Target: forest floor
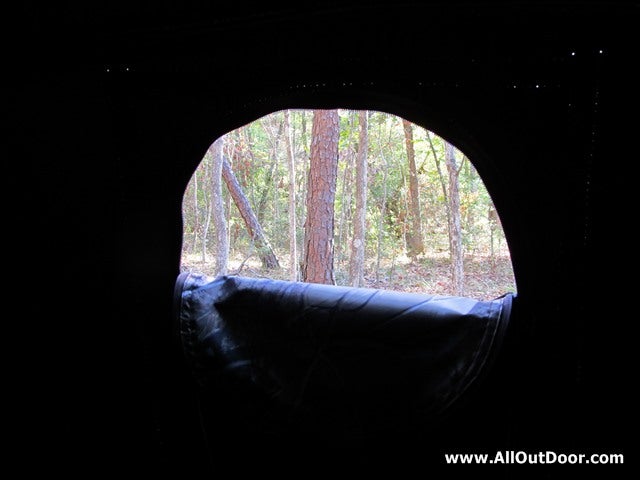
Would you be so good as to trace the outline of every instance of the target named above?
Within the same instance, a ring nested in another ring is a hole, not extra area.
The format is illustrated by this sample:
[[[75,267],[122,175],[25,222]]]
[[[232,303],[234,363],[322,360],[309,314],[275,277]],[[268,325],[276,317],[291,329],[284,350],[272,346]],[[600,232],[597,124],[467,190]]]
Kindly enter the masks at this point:
[[[381,262],[380,268],[376,268],[375,261],[368,261],[365,276],[365,287],[408,292],[414,292],[435,295],[452,295],[450,276],[450,264],[448,255],[419,256],[412,260],[405,257]],[[465,296],[479,300],[491,300],[505,293],[516,291],[510,256],[465,256],[464,268],[465,272]],[[289,271],[285,255],[279,255],[281,269],[271,270],[262,269],[259,259],[252,257],[248,259],[237,256],[230,256],[228,274],[249,277],[257,277],[288,280]],[[204,264],[200,255],[183,254],[181,271],[192,271],[213,276],[214,268],[212,256]],[[347,285],[348,264],[343,268],[337,267],[335,272],[336,284]]]

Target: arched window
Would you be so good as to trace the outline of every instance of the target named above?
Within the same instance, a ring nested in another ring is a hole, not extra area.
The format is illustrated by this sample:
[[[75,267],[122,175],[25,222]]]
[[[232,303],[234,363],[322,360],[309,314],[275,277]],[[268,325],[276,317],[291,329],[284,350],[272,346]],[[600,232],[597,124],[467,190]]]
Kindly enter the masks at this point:
[[[385,112],[343,109],[318,111],[298,109],[277,111],[224,135],[211,145],[188,185],[183,200],[183,243],[181,271],[196,271],[213,276],[225,274],[295,280],[444,295],[466,296],[482,300],[517,290],[510,255],[498,213],[484,184],[468,156],[440,136],[402,118]]]

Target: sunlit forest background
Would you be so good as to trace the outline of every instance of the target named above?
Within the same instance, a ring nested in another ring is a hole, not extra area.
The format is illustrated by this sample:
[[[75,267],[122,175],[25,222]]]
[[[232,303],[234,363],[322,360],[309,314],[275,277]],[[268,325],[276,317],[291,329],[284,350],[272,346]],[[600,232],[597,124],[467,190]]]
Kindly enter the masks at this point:
[[[332,111],[290,110],[275,112],[221,137],[210,147],[185,190],[183,205],[183,247],[181,269],[215,276],[223,274],[330,283],[445,295],[461,295],[488,300],[516,289],[508,246],[493,202],[471,161],[459,150],[434,133],[391,114],[375,111]],[[322,252],[312,251],[317,243],[323,245]],[[322,272],[322,278],[313,276],[313,270]]]

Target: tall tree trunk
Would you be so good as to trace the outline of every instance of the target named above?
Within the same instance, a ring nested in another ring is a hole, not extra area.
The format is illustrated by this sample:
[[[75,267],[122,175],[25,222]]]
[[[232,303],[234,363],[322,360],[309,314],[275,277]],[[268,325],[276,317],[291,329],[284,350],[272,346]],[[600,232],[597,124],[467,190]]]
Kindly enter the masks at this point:
[[[339,119],[337,110],[315,110],[313,119],[310,163],[306,203],[307,215],[304,227],[305,235],[305,248],[302,272],[303,281],[314,283],[335,284],[333,264],[334,206],[337,172],[338,147],[339,133]]]
[[[434,157],[434,161],[436,166],[442,190],[443,194],[444,201],[446,205],[447,225],[449,225],[450,221],[450,214],[448,205],[449,205],[448,195],[446,183],[442,171],[439,157],[438,156],[429,131],[426,131],[426,135],[430,146],[431,151]]]
[[[213,200],[212,199],[213,194],[210,188],[209,191],[208,200],[205,190],[205,200],[206,204],[205,215],[205,219],[203,227],[202,239],[201,244],[202,244],[201,261],[204,265],[207,261],[207,250],[208,246],[207,244],[210,225],[211,221]],[[208,151],[205,156],[203,175],[205,179],[210,176],[211,164],[210,152]]]
[[[278,260],[270,244],[267,239],[257,218],[248,200],[244,194],[240,185],[232,170],[231,166],[228,161],[224,158],[223,163],[222,175],[228,190],[244,222],[250,237],[257,251],[263,267],[267,269],[276,269],[280,267]]]
[[[306,199],[308,192],[309,171],[310,159],[310,142],[307,135],[308,127],[308,117],[313,115],[313,111],[302,110],[298,112],[301,124],[300,145],[303,152],[298,158],[300,159],[297,166],[299,175],[297,185],[298,187],[297,198]],[[300,208],[298,212],[298,225],[305,225],[307,212],[305,208]],[[299,260],[299,274],[301,277],[301,270],[304,259]],[[300,254],[304,257],[304,237],[303,244]]]
[[[398,169],[402,178],[402,189],[401,200],[403,208],[398,208],[397,218],[398,224],[401,234],[402,243],[401,247],[403,252],[409,252],[408,242],[409,230],[407,227],[407,216],[410,209],[407,197],[407,183],[406,176],[402,165],[399,165]]]
[[[193,200],[194,216],[193,235],[192,254],[195,254],[196,252],[198,240],[199,220],[198,192],[198,171],[196,170],[193,176]]]
[[[466,179],[466,183],[471,201],[469,202],[464,221],[463,231],[465,232],[470,245],[473,245],[473,252],[475,255],[478,243],[475,225],[476,221],[475,212],[475,206],[477,202],[478,192],[478,175],[473,166],[466,156],[463,156],[462,163],[463,161]]]
[[[286,143],[288,159],[289,175],[289,230],[290,270],[289,277],[291,281],[298,281],[298,276],[297,232],[296,201],[296,182],[295,157],[293,145],[291,119],[289,110],[285,110]]]
[[[368,142],[368,111],[361,111],[359,114],[359,122],[360,126],[358,150],[356,161],[356,209],[354,223],[354,232],[352,240],[352,251],[350,275],[350,282],[353,287],[360,287],[364,285],[364,273],[366,222],[367,182],[367,164]]]
[[[244,185],[249,187],[249,192],[248,192],[251,203],[254,207],[257,205],[256,194],[255,181],[250,178],[253,176],[252,169],[249,165],[252,167],[258,165],[254,152],[254,144],[250,126],[249,124],[241,129],[244,137],[244,143],[247,155],[243,155],[243,157],[249,156],[248,161],[244,158],[243,158],[245,166],[243,169],[244,174],[242,179]]]
[[[415,257],[424,251],[424,245],[422,235],[419,194],[419,185],[416,167],[412,124],[408,121],[403,119],[402,121],[405,137],[405,142],[408,161],[409,173],[409,186],[410,222],[411,228],[408,233],[407,240],[408,248],[408,252],[411,257]]]
[[[348,142],[343,151],[339,152],[339,157],[343,164],[342,178],[340,196],[340,212],[337,229],[335,251],[336,269],[342,266],[344,256],[351,256],[351,235],[350,226],[352,219],[352,200],[354,183],[357,143]],[[358,120],[358,112],[353,111],[349,113],[349,133],[355,130]],[[349,276],[350,263],[348,263],[346,269]]]
[[[387,200],[388,194],[387,183],[389,168],[389,163],[385,157],[382,144],[382,138],[381,125],[379,122],[378,127],[378,143],[379,155],[383,162],[383,179],[382,183],[383,187],[383,194],[380,203],[380,213],[377,232],[376,267],[375,271],[376,281],[376,285],[380,280],[380,268],[382,253],[382,241],[384,229],[387,205]]]
[[[464,276],[463,253],[460,213],[459,182],[459,169],[456,163],[454,146],[445,141],[445,158],[449,179],[449,229],[450,249],[452,280],[453,293],[456,295],[464,295]]]
[[[212,160],[211,189],[212,193],[212,212],[216,236],[215,276],[226,275],[229,251],[226,216],[222,191],[223,144],[224,140],[222,136],[214,142],[210,148]]]
[[[488,209],[488,217],[490,233],[490,251],[491,265],[492,273],[495,269],[496,265],[496,257],[495,240],[496,232],[498,228],[499,224],[499,219],[496,210],[491,204]]]
[[[337,268],[342,264],[342,260],[345,253],[345,245],[348,245],[349,229],[345,227],[351,217],[351,206],[352,202],[351,195],[353,187],[352,176],[355,161],[353,152],[349,149],[344,151],[341,157],[345,164],[343,169],[342,176],[340,196],[341,200],[341,205],[336,237],[338,243],[335,247],[335,257]]]

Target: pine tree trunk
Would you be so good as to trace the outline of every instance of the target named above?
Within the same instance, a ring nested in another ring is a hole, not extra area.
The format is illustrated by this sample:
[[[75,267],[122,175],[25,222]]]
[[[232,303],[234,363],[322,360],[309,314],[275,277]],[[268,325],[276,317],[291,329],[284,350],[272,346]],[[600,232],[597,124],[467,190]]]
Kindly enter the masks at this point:
[[[409,213],[411,227],[407,236],[408,252],[411,257],[415,257],[424,251],[424,245],[422,235],[419,194],[419,186],[415,160],[415,155],[412,124],[403,118],[402,122],[405,135],[405,142],[408,161],[409,173],[410,210]]]
[[[459,169],[456,163],[454,146],[445,141],[445,158],[449,179],[449,193],[448,197],[449,201],[449,229],[450,249],[452,280],[453,293],[456,295],[464,295],[464,276],[463,253],[460,213],[459,182]]]
[[[223,136],[214,142],[210,148],[212,160],[211,189],[212,193],[212,212],[214,223],[216,238],[215,276],[226,275],[229,251],[226,216],[222,191],[223,141]]]
[[[270,244],[267,239],[257,218],[248,200],[244,194],[240,185],[232,170],[231,166],[228,161],[224,158],[223,163],[222,175],[228,190],[244,222],[250,237],[255,246],[264,269],[276,269],[280,267],[278,260]]]
[[[362,110],[359,114],[359,120],[360,128],[358,149],[356,161],[356,209],[354,223],[354,232],[352,240],[352,251],[350,275],[350,282],[352,286],[359,287],[364,286],[364,274],[366,222],[367,184],[367,164],[368,142],[368,113]]]
[[[335,284],[333,265],[334,208],[335,192],[336,187],[339,131],[339,119],[337,110],[315,110],[313,119],[310,163],[306,202],[307,216],[304,227],[305,235],[305,248],[302,275],[303,281],[312,283]]]

